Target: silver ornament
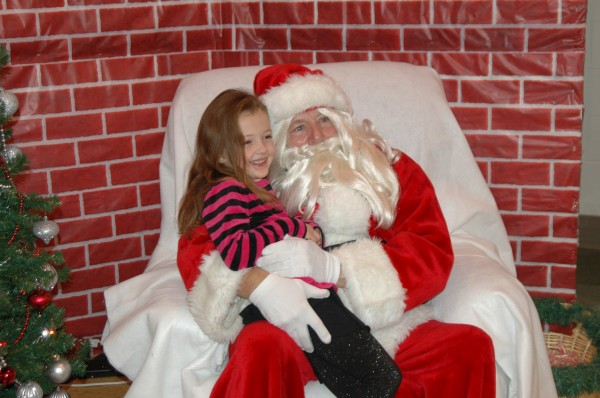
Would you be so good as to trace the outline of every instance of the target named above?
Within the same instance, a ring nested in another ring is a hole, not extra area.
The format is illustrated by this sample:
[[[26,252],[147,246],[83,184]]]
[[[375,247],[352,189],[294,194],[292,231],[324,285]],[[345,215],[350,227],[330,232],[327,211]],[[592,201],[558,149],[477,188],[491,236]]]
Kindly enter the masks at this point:
[[[19,104],[16,95],[8,91],[2,90],[0,93],[0,100],[4,105],[5,115],[10,117],[15,113],[18,108]]]
[[[59,232],[59,226],[54,221],[48,220],[46,216],[45,216],[43,221],[36,222],[33,226],[33,232],[35,236],[44,241],[45,244],[48,244]]]
[[[59,387],[54,391],[54,392],[50,394],[49,398],[71,398],[70,394],[67,391],[63,390]]]
[[[29,381],[25,383],[18,386],[16,393],[16,398],[43,398],[43,391],[41,386],[37,383],[33,381]]]
[[[38,283],[39,287],[43,288],[43,289],[48,291],[52,291],[54,287],[55,287],[58,280],[58,273],[56,269],[51,265],[47,263],[46,263],[42,265],[42,269],[45,273],[50,274],[48,278],[47,280],[46,278],[46,283]]]
[[[22,155],[22,153],[21,149],[14,145],[7,145],[4,150],[2,154],[2,157],[6,163],[10,163],[14,161],[18,156]]]
[[[48,365],[48,375],[50,380],[55,384],[61,384],[65,382],[70,378],[71,374],[71,366],[69,362],[65,359],[55,354],[52,361]]]

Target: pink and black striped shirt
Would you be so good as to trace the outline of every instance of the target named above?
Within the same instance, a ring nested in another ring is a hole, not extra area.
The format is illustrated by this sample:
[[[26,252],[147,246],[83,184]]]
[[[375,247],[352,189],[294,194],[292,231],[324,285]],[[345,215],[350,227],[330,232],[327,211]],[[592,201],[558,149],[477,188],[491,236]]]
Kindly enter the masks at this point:
[[[276,208],[272,203],[263,203],[257,195],[240,182],[232,178],[228,178],[213,185],[206,195],[202,215],[203,221],[211,238],[225,263],[231,270],[239,270],[253,267],[267,245],[282,240],[286,234],[292,236],[304,238],[307,231],[306,223],[316,227],[314,222],[302,220],[301,217],[291,217],[282,209]],[[267,179],[263,179],[256,182],[258,186],[272,193],[273,191]]]

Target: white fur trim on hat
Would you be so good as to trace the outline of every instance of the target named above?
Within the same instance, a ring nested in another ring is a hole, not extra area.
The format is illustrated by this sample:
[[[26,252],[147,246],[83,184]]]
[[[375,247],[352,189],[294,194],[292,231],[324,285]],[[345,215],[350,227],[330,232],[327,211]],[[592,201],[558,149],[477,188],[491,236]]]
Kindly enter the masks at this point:
[[[291,75],[282,85],[272,88],[260,97],[266,106],[268,110],[272,125],[301,113],[312,108],[327,107],[347,112],[352,114],[352,106],[349,98],[338,83],[327,76],[318,74],[309,74],[305,75]]]

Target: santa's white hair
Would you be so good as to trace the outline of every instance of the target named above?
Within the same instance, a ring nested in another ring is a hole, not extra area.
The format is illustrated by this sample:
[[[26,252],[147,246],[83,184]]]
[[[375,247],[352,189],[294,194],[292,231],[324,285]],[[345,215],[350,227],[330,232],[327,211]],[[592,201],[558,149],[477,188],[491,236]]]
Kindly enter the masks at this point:
[[[271,184],[288,212],[292,214],[303,213],[304,218],[310,218],[314,213],[320,189],[335,184],[343,184],[354,189],[362,194],[369,204],[378,226],[389,227],[395,218],[395,210],[400,193],[400,189],[396,175],[391,165],[397,157],[385,140],[376,132],[371,122],[365,119],[362,123],[355,121],[349,113],[329,108],[318,108],[319,113],[329,118],[337,130],[339,135],[314,145],[306,145],[299,147],[287,147],[287,132],[293,117],[278,121],[272,127],[276,149],[275,160],[272,165],[270,175]]]

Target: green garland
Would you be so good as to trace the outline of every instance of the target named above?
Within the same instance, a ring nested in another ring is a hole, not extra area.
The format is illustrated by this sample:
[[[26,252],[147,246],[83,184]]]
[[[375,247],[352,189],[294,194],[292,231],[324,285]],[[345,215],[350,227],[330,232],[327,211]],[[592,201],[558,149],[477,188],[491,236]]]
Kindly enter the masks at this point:
[[[566,304],[563,300],[544,298],[546,299],[533,299],[540,317],[543,323],[565,326],[570,326],[577,323],[581,324],[583,328],[595,347],[600,347],[600,307],[588,307],[576,302]],[[562,397],[573,398],[586,394],[600,392],[600,360],[597,354],[591,363],[574,366],[551,367],[558,394]]]

